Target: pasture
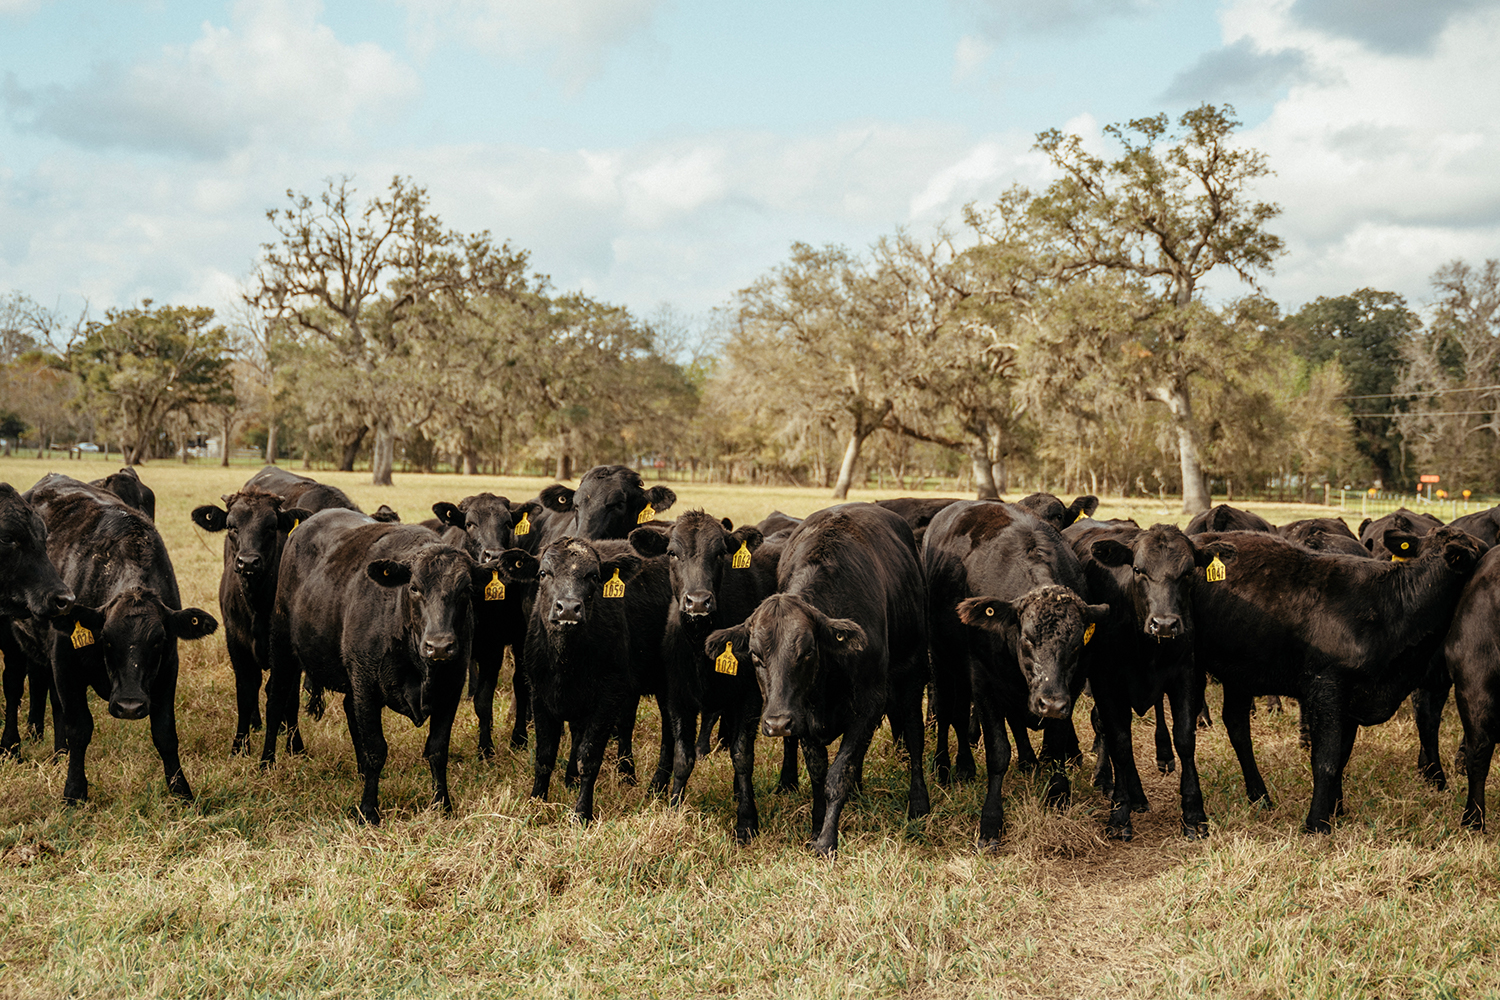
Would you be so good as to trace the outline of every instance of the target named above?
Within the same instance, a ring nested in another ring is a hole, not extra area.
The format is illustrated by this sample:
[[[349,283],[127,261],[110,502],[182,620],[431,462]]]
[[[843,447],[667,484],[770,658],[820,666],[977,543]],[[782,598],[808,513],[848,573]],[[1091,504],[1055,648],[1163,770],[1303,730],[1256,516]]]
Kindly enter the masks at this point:
[[[998,852],[975,854],[982,783],[931,787],[933,814],[905,821],[905,774],[885,728],[872,743],[863,792],[844,813],[839,857],[825,862],[803,849],[810,816],[805,774],[798,794],[773,795],[780,747],[761,739],[756,775],[762,834],[747,848],[734,846],[731,765],[722,751],[697,765],[682,810],[602,774],[593,825],[583,830],[568,820],[573,795],[555,782],[550,803],[529,800],[529,757],[502,749],[492,762],[476,758],[473,709],[461,705],[450,772],[454,815],[432,812],[421,731],[386,713],[391,749],[382,784],[384,825],[372,829],[350,819],[359,792],[353,752],[337,698],[322,721],[303,720],[308,753],[263,772],[254,757],[228,757],[234,722],[233,680],[220,634],[182,646],[178,715],[185,772],[199,798],[187,805],[168,796],[145,723],[113,720],[97,705],[87,806],[61,804],[65,763],[50,758],[51,732],[0,763],[0,996],[637,996],[1472,997],[1500,995],[1500,860],[1494,833],[1468,834],[1459,823],[1463,792],[1450,764],[1460,725],[1450,703],[1442,732],[1450,789],[1430,789],[1415,774],[1416,738],[1409,711],[1359,737],[1345,777],[1348,812],[1328,838],[1301,833],[1311,783],[1294,713],[1254,716],[1255,746],[1276,807],[1251,808],[1221,724],[1199,734],[1199,763],[1212,837],[1192,844],[1178,835],[1177,776],[1156,773],[1149,720],[1136,720],[1135,744],[1153,811],[1136,817],[1134,842],[1105,840],[1106,801],[1089,786],[1087,766],[1073,773],[1073,804],[1060,812],[1041,805],[1041,785],[1012,770],[1006,780],[1008,829]],[[174,560],[184,602],[217,612],[222,539],[195,529],[187,512],[236,489],[254,470],[154,463],[139,470],[158,497],[158,524]],[[405,475],[385,490],[368,486],[368,474],[315,473],[370,509],[388,502],[410,523],[429,516],[431,503],[489,490],[518,499],[534,496],[547,480]],[[822,491],[672,484],[680,499],[666,517],[695,506],[750,523],[776,508],[800,516],[831,503]],[[0,478],[23,490],[49,470],[95,479],[117,464],[0,459]],[[1106,503],[1098,516],[1185,522],[1152,502]],[[656,707],[643,701],[636,735],[638,763],[655,754]],[[1326,508],[1252,506],[1275,523],[1328,513]],[[1082,742],[1090,740],[1086,699],[1076,712]]]

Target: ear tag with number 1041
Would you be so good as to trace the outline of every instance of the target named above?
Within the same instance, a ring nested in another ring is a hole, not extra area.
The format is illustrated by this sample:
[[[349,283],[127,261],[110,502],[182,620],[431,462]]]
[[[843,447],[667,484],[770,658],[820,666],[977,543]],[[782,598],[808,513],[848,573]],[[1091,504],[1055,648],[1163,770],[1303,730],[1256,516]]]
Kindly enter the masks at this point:
[[[1225,580],[1227,575],[1226,568],[1217,554],[1205,569],[1206,582],[1220,582]]]

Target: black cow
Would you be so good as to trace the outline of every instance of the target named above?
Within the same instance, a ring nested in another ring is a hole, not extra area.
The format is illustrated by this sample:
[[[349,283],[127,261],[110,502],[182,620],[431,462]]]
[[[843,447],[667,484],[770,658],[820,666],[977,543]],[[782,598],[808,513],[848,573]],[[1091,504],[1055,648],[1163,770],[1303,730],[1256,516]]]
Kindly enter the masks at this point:
[[[1300,519],[1280,526],[1275,529],[1278,534],[1294,542],[1303,543],[1307,537],[1320,533],[1344,537],[1358,542],[1358,537],[1341,517],[1319,517]]]
[[[1497,625],[1500,621],[1500,549],[1493,548],[1481,559],[1478,568],[1463,590],[1442,650],[1453,681],[1459,713],[1464,729],[1463,749],[1469,788],[1461,822],[1478,831],[1485,826],[1487,779],[1500,729],[1500,649],[1497,645]]]
[[[667,556],[672,592],[661,654],[665,667],[666,705],[673,741],[671,801],[679,804],[699,753],[697,723],[702,716],[705,736],[716,718],[729,743],[735,776],[737,840],[744,843],[759,830],[753,787],[754,743],[761,707],[760,691],[750,664],[741,664],[728,649],[709,655],[704,651],[707,637],[714,631],[742,623],[775,588],[780,545],[763,548],[763,537],[758,527],[733,528],[698,509],[682,515],[670,526],[643,525],[631,533],[630,542],[643,557]],[[781,791],[796,785],[795,744],[785,741]]]
[[[1500,541],[1500,505],[1488,509],[1461,516],[1451,522],[1451,526],[1464,530],[1493,547]]]
[[[543,551],[536,574],[537,590],[528,625],[523,661],[531,691],[536,740],[532,796],[546,799],[565,721],[573,734],[570,758],[576,768],[580,788],[573,812],[584,823],[592,821],[594,789],[608,739],[626,712],[633,717],[639,689],[632,674],[630,621],[625,596],[646,561],[627,547],[613,546],[610,555],[601,554],[600,544],[567,536],[550,543]]]
[[[175,715],[179,639],[199,639],[216,630],[217,621],[200,608],[183,609],[171,561],[151,518],[107,491],[55,473],[47,475],[23,495],[48,526],[48,554],[76,596],[76,604],[64,615],[52,619],[50,631],[34,620],[20,626],[29,652],[50,662],[62,711],[61,722],[70,758],[63,794],[67,802],[84,802],[89,792],[84,760],[95,727],[87,696],[90,687],[107,700],[110,714],[118,719],[150,718],[153,741],[162,761],[169,791],[180,798],[193,798],[180,765]]]
[[[1049,493],[1033,493],[1017,501],[1014,505],[1034,515],[1060,532],[1065,528],[1081,519],[1092,517],[1099,505],[1099,499],[1092,495],[1077,496],[1070,504],[1064,505],[1059,497]]]
[[[801,523],[802,519],[788,515],[778,510],[773,512],[756,525],[766,539],[773,535],[783,533],[788,533]]]
[[[225,532],[219,598],[227,650],[235,678],[237,721],[230,754],[250,753],[249,732],[261,728],[260,690],[264,673],[269,667],[269,632],[284,545],[290,532],[316,512],[328,509],[359,510],[341,490],[269,465],[251,477],[238,492],[220,497],[224,506],[202,505],[191,511],[193,523],[208,532]],[[304,749],[300,733],[294,724],[287,731],[287,750],[298,753]]]
[[[1409,550],[1391,551],[1382,543],[1388,531],[1398,531],[1397,537],[1408,534],[1422,537],[1443,524],[1441,520],[1430,514],[1412,511],[1404,507],[1376,519],[1367,518],[1362,521],[1358,534],[1360,540],[1367,550],[1378,559],[1407,558],[1410,554]]]
[[[1210,532],[1243,531],[1255,531],[1277,534],[1277,529],[1263,518],[1249,511],[1233,507],[1227,504],[1220,504],[1194,516],[1184,530],[1185,535],[1194,536]]]
[[[839,817],[859,775],[868,746],[882,718],[888,715],[909,759],[908,818],[926,815],[931,807],[923,771],[923,722],[920,701],[929,676],[925,620],[925,588],[910,528],[900,516],[871,504],[850,503],[812,513],[790,536],[778,567],[778,593],[766,598],[743,624],[711,633],[704,646],[709,657],[732,656],[739,671],[752,664],[762,696],[761,732],[770,737],[794,736],[801,743],[813,794],[811,848],[826,856],[837,850]],[[841,735],[839,748],[830,766],[826,746]]]
[[[324,689],[342,693],[344,710],[364,787],[357,814],[371,824],[380,822],[379,783],[387,755],[381,710],[387,706],[419,725],[430,720],[424,753],[433,777],[433,804],[451,810],[446,774],[451,730],[466,678],[473,633],[473,607],[497,572],[508,582],[534,575],[535,557],[512,548],[484,567],[425,527],[378,522],[358,512],[334,508],[311,516],[290,535],[284,548],[270,631],[270,656],[264,765],[274,762],[280,729],[295,727],[299,681],[305,674],[316,714]]]
[[[1165,773],[1173,768],[1172,741],[1182,761],[1180,781],[1184,834],[1193,839],[1208,835],[1195,757],[1196,720],[1203,696],[1203,680],[1192,659],[1193,620],[1191,598],[1194,574],[1211,563],[1218,550],[1212,545],[1202,546],[1172,525],[1159,524],[1145,530],[1132,526],[1077,526],[1064,533],[1082,562],[1091,597],[1111,607],[1110,615],[1084,653],[1083,660],[1094,698],[1105,752],[1099,755],[1099,783],[1106,784],[1113,763],[1113,812],[1108,825],[1110,836],[1128,840],[1133,834],[1130,813],[1148,807],[1133,757],[1130,711],[1142,714],[1166,697],[1172,705],[1173,733],[1164,753],[1158,731],[1158,767]]]
[[[0,752],[15,753],[20,741],[18,723],[19,707],[29,672],[43,699],[52,688],[50,668],[24,653],[12,631],[12,621],[29,617],[48,618],[61,614],[73,603],[74,596],[48,557],[46,526],[41,518],[10,484],[0,482],[0,652],[4,658],[3,678],[6,713],[3,735],[0,739]]]
[[[1440,646],[1462,590],[1481,554],[1483,544],[1463,531],[1439,527],[1415,557],[1402,563],[1315,553],[1275,536],[1251,531],[1200,536],[1200,546],[1218,542],[1234,550],[1220,552],[1223,574],[1210,573],[1194,583],[1195,655],[1199,665],[1224,683],[1224,723],[1240,762],[1250,800],[1269,800],[1254,760],[1248,725],[1248,699],[1257,694],[1291,694],[1298,698],[1311,735],[1314,789],[1305,825],[1310,832],[1329,832],[1331,817],[1342,808],[1342,775],[1359,726],[1383,723],[1422,680],[1434,650]],[[1393,530],[1381,541],[1389,547],[1419,539]]]
[[[478,753],[485,758],[493,756],[493,703],[506,648],[512,648],[515,719],[509,742],[513,748],[524,749],[527,742],[527,727],[530,716],[530,696],[521,662],[527,626],[527,607],[532,595],[531,583],[520,583],[507,587],[496,575],[475,607],[474,663],[477,668],[469,680],[478,724]],[[531,551],[522,542],[534,531],[533,521],[545,510],[537,500],[515,502],[488,492],[464,498],[457,504],[441,501],[432,505],[446,542],[465,549],[476,562],[486,566],[496,562],[505,551],[516,546]],[[517,537],[518,524],[526,529]]]
[[[103,478],[91,481],[90,485],[101,488],[115,495],[131,506],[143,512],[154,522],[155,510],[155,492],[141,480],[136,470],[132,467],[126,467]]]
[[[659,485],[646,489],[639,473],[626,466],[596,466],[584,474],[576,490],[556,483],[542,490],[538,500],[552,513],[560,516],[548,520],[543,544],[566,535],[590,540],[626,538],[637,525],[649,522],[676,502],[676,494],[669,487]]]
[[[1110,608],[1086,603],[1087,586],[1077,557],[1052,525],[1014,505],[983,501],[967,501],[949,506],[929,526],[922,556],[928,591],[937,739],[936,765],[939,777],[946,777],[948,728],[958,731],[960,762],[970,753],[963,735],[972,698],[981,719],[989,784],[981,816],[980,839],[983,846],[997,845],[1003,828],[1002,783],[1012,752],[1004,730],[1009,719],[1039,729],[1047,719],[1067,724],[1070,732],[1073,703],[1086,681],[1079,667],[1080,651]],[[1054,770],[1047,793],[1049,801],[1065,802],[1070,792],[1065,772]]]

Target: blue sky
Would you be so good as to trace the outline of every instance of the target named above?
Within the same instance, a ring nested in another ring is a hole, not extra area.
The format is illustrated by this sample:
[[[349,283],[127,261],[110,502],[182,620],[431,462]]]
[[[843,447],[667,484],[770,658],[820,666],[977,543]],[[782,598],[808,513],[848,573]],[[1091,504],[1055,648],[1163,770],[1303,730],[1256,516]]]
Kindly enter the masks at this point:
[[[1277,173],[1257,192],[1285,209],[1273,226],[1290,248],[1265,286],[1285,307],[1367,286],[1398,291],[1420,305],[1431,273],[1449,259],[1500,256],[1500,4],[1493,0],[1227,0],[928,0],[924,2],[697,2],[693,0],[372,0],[357,3],[0,0],[0,293],[17,290],[69,312],[129,305],[141,299],[228,307],[271,231],[263,216],[291,189],[315,194],[327,178],[346,173],[371,194],[397,172],[424,184],[448,225],[512,239],[560,289],[581,289],[650,317],[662,304],[699,318],[783,259],[793,240],[862,247],[902,226],[925,233],[1017,182],[1041,187],[1051,175],[1030,147],[1036,131],[1061,126],[1097,143],[1100,125],[1212,101],[1236,105],[1246,142],[1265,151]]]

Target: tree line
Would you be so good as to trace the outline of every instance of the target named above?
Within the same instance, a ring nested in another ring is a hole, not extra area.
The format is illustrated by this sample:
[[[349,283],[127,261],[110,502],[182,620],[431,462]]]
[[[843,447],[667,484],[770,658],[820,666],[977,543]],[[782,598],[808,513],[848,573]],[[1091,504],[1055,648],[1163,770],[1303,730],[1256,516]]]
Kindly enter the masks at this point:
[[[1500,263],[1449,262],[1437,270],[1426,322],[1397,294],[1364,288],[1284,313],[1259,286],[1285,249],[1271,228],[1280,208],[1254,198],[1254,183],[1271,172],[1263,154],[1236,144],[1233,108],[1203,105],[1172,120],[1163,114],[1106,128],[1109,156],[1056,129],[1037,137],[1058,178],[1039,192],[1016,186],[926,238],[898,230],[863,250],[793,243],[788,256],[706,319],[690,323],[666,308],[648,319],[579,292],[561,292],[511,243],[446,228],[421,185],[401,176],[364,201],[349,178],[332,179],[315,197],[293,192],[266,216],[270,233],[236,314],[218,323],[210,309],[144,304],[68,325],[17,292],[0,302],[0,436],[45,441],[87,432],[120,442],[127,462],[180,453],[205,428],[278,457],[350,468],[368,460],[376,483],[389,483],[398,454],[409,468],[556,474],[603,462],[652,460],[695,476],[820,485],[843,497],[859,481],[960,477],[980,496],[997,496],[1024,483],[1110,492],[1182,495],[1186,510],[1206,508],[1210,495],[1280,490],[1309,499],[1325,485],[1409,489],[1425,471],[1477,492],[1500,491]]]

